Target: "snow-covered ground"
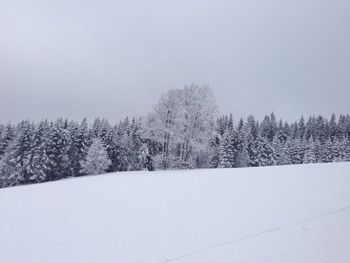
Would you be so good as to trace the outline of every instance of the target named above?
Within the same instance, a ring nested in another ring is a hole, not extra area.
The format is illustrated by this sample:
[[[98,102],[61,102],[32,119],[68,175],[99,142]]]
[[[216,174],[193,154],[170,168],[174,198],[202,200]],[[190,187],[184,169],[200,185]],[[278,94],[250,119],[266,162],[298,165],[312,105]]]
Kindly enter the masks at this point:
[[[147,173],[141,172],[120,173],[71,179],[50,183],[4,189],[0,189],[0,262],[8,263],[117,262],[175,262],[179,263],[190,262],[272,262],[310,263],[317,262],[350,263],[350,163],[337,163],[257,168],[176,171]]]

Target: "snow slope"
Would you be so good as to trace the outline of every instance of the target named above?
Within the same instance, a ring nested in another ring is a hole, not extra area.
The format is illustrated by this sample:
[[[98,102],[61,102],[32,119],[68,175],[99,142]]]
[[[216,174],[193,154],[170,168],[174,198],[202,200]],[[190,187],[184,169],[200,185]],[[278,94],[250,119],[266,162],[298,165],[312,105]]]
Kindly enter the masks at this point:
[[[337,163],[256,168],[202,170],[156,172],[152,173],[132,172],[77,178],[50,183],[4,189],[0,189],[0,262],[8,263],[115,262],[174,262],[178,263],[191,262],[279,262],[304,263],[323,262],[350,262],[350,163]]]

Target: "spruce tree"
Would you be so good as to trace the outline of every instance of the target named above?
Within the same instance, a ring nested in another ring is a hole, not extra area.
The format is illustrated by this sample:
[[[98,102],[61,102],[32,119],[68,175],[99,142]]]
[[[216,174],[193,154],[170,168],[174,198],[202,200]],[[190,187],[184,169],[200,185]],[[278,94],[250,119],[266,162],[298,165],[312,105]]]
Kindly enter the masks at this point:
[[[286,142],[285,143],[281,143],[279,150],[277,162],[278,165],[287,165],[292,164],[292,161],[291,154],[290,150],[292,146],[290,145],[292,144],[290,139],[288,138]]]
[[[225,133],[224,136],[224,137],[220,144],[219,149],[219,168],[229,168],[233,167],[234,159],[234,153],[230,144],[231,140],[229,133]]]
[[[49,139],[48,137],[49,133],[49,127],[47,121],[42,121],[35,130],[31,147],[30,156],[30,160],[32,172],[31,178],[30,176],[29,180],[35,183],[42,182],[46,181],[49,171],[49,158],[47,154],[48,143]]]
[[[276,134],[273,139],[272,144],[272,146],[274,150],[276,158],[276,165],[280,165],[281,163],[281,158],[283,154],[283,146],[282,148],[283,143],[280,140],[278,136],[278,134]]]
[[[209,149],[210,155],[209,168],[217,168],[219,165],[219,152],[220,142],[222,138],[218,131],[215,131],[210,138],[208,142]]]
[[[259,166],[267,166],[276,165],[276,156],[275,151],[270,142],[266,139],[259,136],[256,141],[258,150],[260,151],[260,155]]]
[[[7,151],[2,161],[1,169],[0,173],[1,177],[5,179],[5,185],[14,185],[25,184],[29,182],[29,178],[32,176],[32,172],[30,158],[30,154],[33,136],[33,125],[26,121],[25,121],[20,124],[16,137],[7,148]]]
[[[336,118],[335,114],[333,113],[330,120],[329,125],[329,137],[333,142],[338,136],[338,129],[337,125]]]
[[[343,161],[342,151],[342,147],[341,143],[339,139],[335,137],[333,137],[331,152],[332,158],[331,162],[339,162]]]
[[[249,157],[249,166],[250,166],[254,167],[259,166],[260,153],[257,148],[256,142],[252,134],[253,133],[248,132],[246,139],[247,141],[247,150]]]
[[[343,141],[342,141],[344,149],[344,161],[350,161],[350,138],[348,137],[344,137]]]
[[[292,164],[301,164],[303,161],[303,148],[302,141],[299,139],[293,139],[289,141],[288,148]]]
[[[153,169],[153,165],[152,158],[149,152],[147,145],[144,142],[140,148],[138,156],[141,169],[142,170],[152,171]]]
[[[306,146],[305,153],[303,159],[303,163],[315,163],[317,162],[316,153],[316,148],[315,143],[312,137],[311,137]]]
[[[50,130],[47,154],[49,158],[49,169],[50,171],[47,177],[49,181],[53,180],[57,180],[68,177],[72,175],[72,170],[71,163],[69,157],[69,153],[71,146],[71,136],[69,131],[64,128],[64,124],[62,120],[57,120],[52,126]]]
[[[0,144],[0,160],[4,154],[5,155],[7,148],[13,140],[15,137],[15,131],[14,127],[10,124],[8,124],[5,128],[3,132],[2,139],[1,137]]]
[[[306,129],[304,117],[302,115],[298,123],[298,125],[297,138],[302,139],[304,138],[305,134],[305,129]]]
[[[322,146],[321,157],[321,161],[324,162],[332,162],[334,158],[333,153],[333,144],[331,140],[329,139],[325,141],[325,142]]]
[[[96,175],[105,173],[110,165],[111,165],[111,161],[110,160],[103,144],[101,140],[97,138],[93,139],[93,140],[86,157],[86,160],[81,163],[82,168],[82,172],[87,175]]]
[[[91,139],[88,124],[86,118],[84,118],[80,125],[76,124],[72,125],[72,129],[70,130],[72,142],[71,143],[71,147],[69,152],[69,156],[72,168],[73,174],[73,176],[80,176],[84,174],[80,171],[82,170],[81,163],[81,161],[85,160],[91,141]]]
[[[239,145],[234,163],[234,167],[246,167],[248,166],[250,161],[249,157],[248,148],[248,144],[245,132],[243,129],[239,129],[238,131]]]

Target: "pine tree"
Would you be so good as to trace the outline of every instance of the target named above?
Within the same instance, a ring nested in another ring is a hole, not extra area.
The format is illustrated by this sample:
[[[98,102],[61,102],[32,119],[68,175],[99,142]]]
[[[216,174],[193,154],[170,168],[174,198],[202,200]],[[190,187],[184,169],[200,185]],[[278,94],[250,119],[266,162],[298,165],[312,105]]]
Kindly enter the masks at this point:
[[[337,126],[338,134],[338,138],[341,139],[348,136],[347,133],[347,118],[346,116],[341,114],[339,117]]]
[[[298,125],[297,138],[302,139],[304,138],[305,134],[305,129],[306,129],[304,117],[302,115],[298,123]]]
[[[141,170],[145,170],[152,171],[153,169],[153,165],[152,158],[149,152],[147,145],[144,142],[140,148],[138,158],[139,156],[140,167],[141,165]]]
[[[234,159],[234,153],[230,144],[230,136],[227,132],[226,134],[225,132],[224,137],[220,144],[219,149],[219,168],[229,168],[233,167]]]
[[[339,162],[343,161],[342,151],[342,147],[341,143],[339,139],[335,137],[333,137],[332,146],[331,148],[332,162]]]
[[[219,165],[219,152],[220,142],[222,138],[218,131],[215,131],[210,138],[208,142],[209,146],[210,161],[209,162],[209,168],[217,168]]]
[[[111,161],[111,165],[107,171],[108,172],[127,171],[129,166],[128,151],[129,153],[128,147],[128,143],[129,139],[126,131],[127,127],[122,124],[117,128],[115,127],[110,130],[107,137],[105,139],[104,144],[107,150],[108,156]]]
[[[244,144],[241,151],[238,152],[235,159],[235,167],[247,167],[249,165],[250,161],[248,152],[246,144]]]
[[[219,158],[220,162],[219,166],[224,168],[235,167],[235,160],[238,153],[238,152],[242,150],[242,137],[241,133],[232,128],[229,128],[225,133],[223,138],[221,142],[219,153]]]
[[[252,138],[248,138],[248,151],[250,162],[250,166],[259,166],[276,165],[276,155],[274,149],[268,140],[259,135],[258,136],[255,141],[250,139]]]
[[[15,131],[12,125],[10,124],[8,124],[5,128],[3,135],[0,141],[0,160],[2,157],[6,152],[7,148],[11,143],[15,137]]]
[[[334,139],[338,137],[338,129],[337,125],[336,118],[335,114],[333,113],[330,120],[329,125],[329,137],[332,141],[334,140],[336,140]]]
[[[288,148],[292,164],[301,164],[303,161],[303,156],[304,154],[302,142],[300,139],[292,139],[288,145]]]
[[[285,143],[281,143],[279,150],[277,162],[278,165],[287,165],[292,164],[291,154],[290,149],[292,147],[291,144],[292,144],[290,139],[288,138],[286,142]]]
[[[244,122],[242,118],[241,118],[238,125],[237,129],[240,131],[242,131],[242,130],[244,126]]]
[[[325,141],[325,142],[322,146],[321,157],[321,161],[324,162],[332,162],[334,158],[333,153],[333,144],[331,140],[329,139]]]
[[[24,184],[28,183],[30,178],[32,174],[30,159],[30,154],[33,136],[33,126],[28,122],[22,122],[19,127],[19,130],[16,137],[11,144],[7,147],[7,151],[2,161],[1,169],[0,173],[1,177],[5,179],[5,185],[15,185]]]
[[[349,137],[347,137],[347,141],[346,143],[346,139],[345,137],[343,142],[344,143],[345,161],[350,161],[350,141]]]
[[[246,167],[248,166],[250,162],[248,150],[248,144],[245,132],[242,128],[238,130],[239,136],[238,135],[240,142],[240,146],[236,155],[235,162],[234,160],[235,167]]]
[[[69,131],[64,128],[64,124],[62,120],[57,120],[50,130],[49,139],[48,143],[47,154],[49,158],[49,169],[50,171],[47,177],[49,181],[62,179],[68,177],[72,175],[71,164],[69,157],[69,153],[71,146],[71,136]]]
[[[316,139],[315,141],[314,139],[315,150],[316,162],[322,162],[322,153],[323,147],[320,141],[318,140],[320,139]]]
[[[250,166],[254,167],[259,166],[260,153],[257,148],[256,145],[254,138],[251,132],[248,132],[247,137],[246,135],[247,145],[247,150],[249,157],[249,166]]]
[[[81,176],[83,175],[81,171],[82,169],[81,165],[81,161],[85,160],[91,140],[88,124],[86,118],[84,118],[80,125],[74,123],[69,126],[71,126],[70,130],[72,143],[71,141],[71,147],[68,154],[70,159],[71,165],[72,175],[75,176]]]
[[[350,161],[350,140],[346,137],[344,137],[340,142],[340,152],[341,160],[344,161]]]
[[[48,140],[49,129],[47,121],[42,121],[38,126],[34,133],[32,145],[31,144],[30,159],[31,167],[32,171],[32,175],[29,179],[30,181],[35,183],[42,182],[46,181],[49,171],[49,158],[47,154]]]
[[[311,137],[306,146],[306,148],[305,153],[303,159],[303,163],[316,163],[317,161],[316,152],[316,148],[315,143],[312,137]]]
[[[270,115],[270,125],[271,125],[269,138],[271,142],[272,142],[272,141],[278,130],[276,117],[273,111]]]
[[[258,148],[261,152],[260,153],[261,158],[259,161],[259,166],[267,166],[276,165],[277,161],[276,160],[276,155],[274,149],[271,144],[268,140],[261,137],[258,137],[257,142]]]
[[[83,161],[81,164],[82,168],[82,172],[87,175],[95,175],[102,174],[107,171],[108,167],[112,164],[110,160],[103,144],[101,140],[97,138],[93,139],[93,140],[86,157],[86,161]]]
[[[272,146],[274,150],[276,157],[276,165],[281,165],[281,158],[283,154],[283,144],[280,140],[278,136],[278,134],[276,134],[273,139],[272,144]]]
[[[273,139],[276,134],[277,130],[277,125],[276,118],[273,112],[269,115],[271,116],[266,116],[260,126],[260,133],[262,137],[267,139],[268,141],[272,142]]]

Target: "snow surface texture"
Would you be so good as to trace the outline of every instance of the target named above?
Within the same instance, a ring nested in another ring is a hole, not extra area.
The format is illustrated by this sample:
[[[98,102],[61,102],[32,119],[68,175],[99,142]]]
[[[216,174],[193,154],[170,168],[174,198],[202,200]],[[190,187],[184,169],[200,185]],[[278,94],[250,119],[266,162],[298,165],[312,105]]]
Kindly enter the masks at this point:
[[[333,163],[256,168],[174,171],[146,173],[141,171],[71,179],[37,185],[23,186],[0,190],[0,262],[36,263],[87,262],[182,262],[272,262],[310,263],[317,262],[350,263],[350,163]]]

